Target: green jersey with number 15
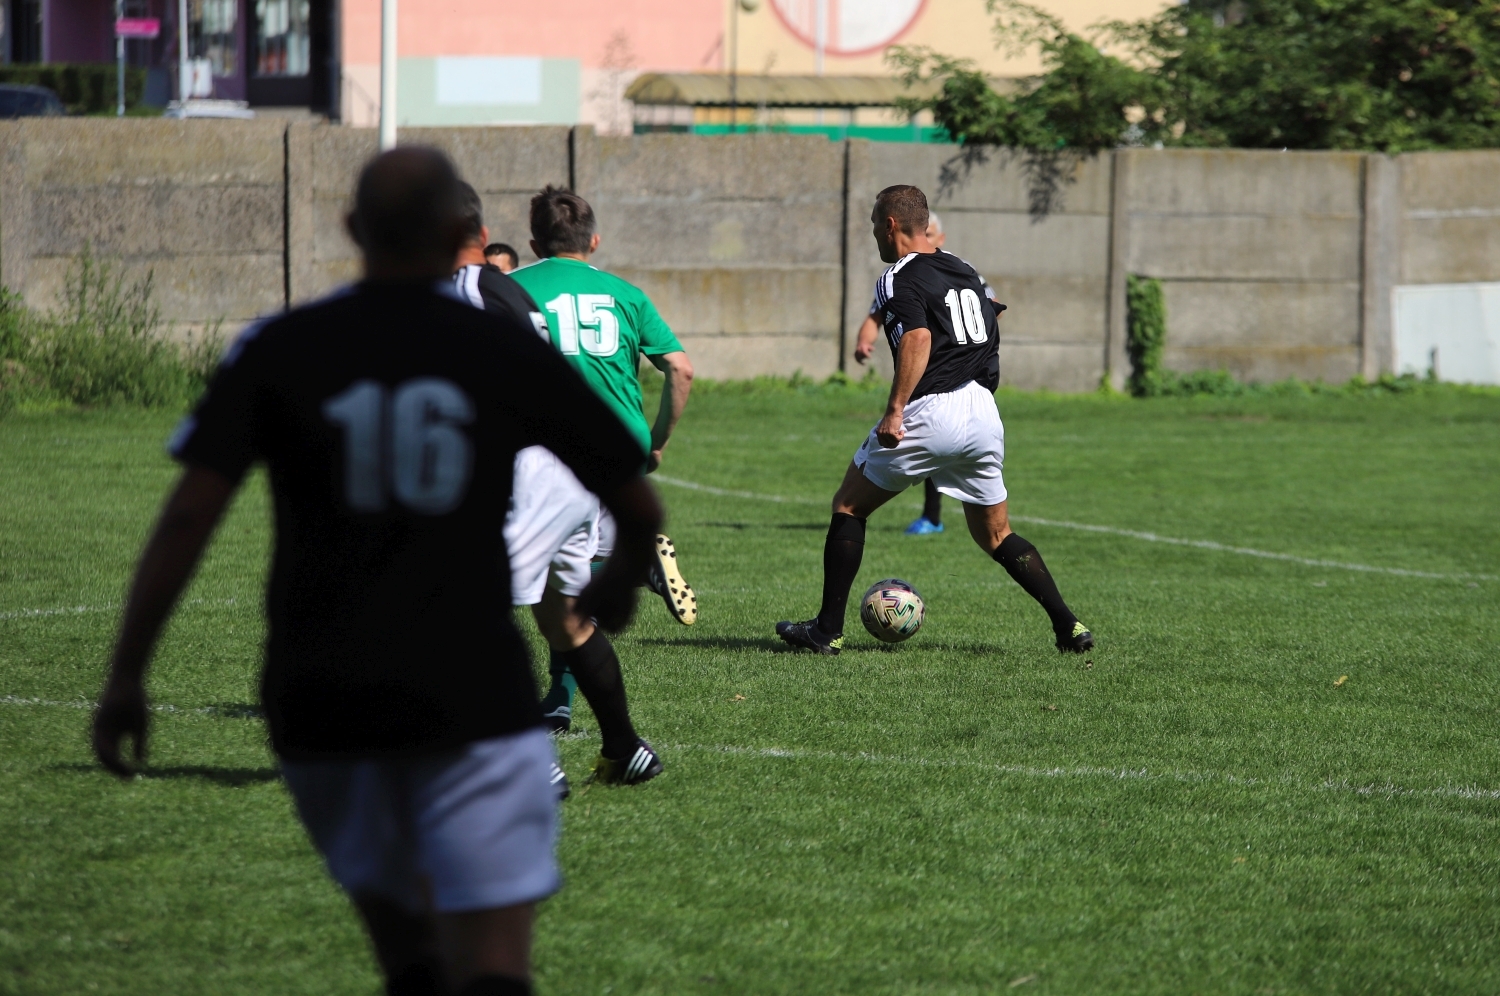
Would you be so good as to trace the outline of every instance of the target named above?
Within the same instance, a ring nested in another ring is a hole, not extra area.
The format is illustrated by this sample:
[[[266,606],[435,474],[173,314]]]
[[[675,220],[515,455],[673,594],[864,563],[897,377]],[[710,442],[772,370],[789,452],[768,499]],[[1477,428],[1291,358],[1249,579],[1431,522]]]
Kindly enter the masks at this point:
[[[639,355],[656,356],[679,351],[683,348],[644,292],[629,283],[579,260],[555,257],[515,270],[510,275],[542,306],[552,343],[602,400],[614,411],[647,453],[651,449],[650,429],[644,413],[638,373]]]

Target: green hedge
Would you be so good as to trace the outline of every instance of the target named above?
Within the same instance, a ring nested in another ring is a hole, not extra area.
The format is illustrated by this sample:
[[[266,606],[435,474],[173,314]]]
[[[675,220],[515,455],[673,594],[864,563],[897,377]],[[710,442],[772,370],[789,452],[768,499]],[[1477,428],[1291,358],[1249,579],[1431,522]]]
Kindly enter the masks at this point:
[[[1130,393],[1138,397],[1160,394],[1165,372],[1161,366],[1166,337],[1166,321],[1164,297],[1160,281],[1132,274],[1127,276],[1127,351],[1133,368],[1128,384]]]
[[[94,114],[112,112],[117,108],[116,82],[118,69],[114,63],[46,64],[13,64],[0,66],[0,83],[38,85],[55,91],[70,114]],[[143,97],[147,70],[137,67],[127,67],[125,91],[127,108],[139,105]]]

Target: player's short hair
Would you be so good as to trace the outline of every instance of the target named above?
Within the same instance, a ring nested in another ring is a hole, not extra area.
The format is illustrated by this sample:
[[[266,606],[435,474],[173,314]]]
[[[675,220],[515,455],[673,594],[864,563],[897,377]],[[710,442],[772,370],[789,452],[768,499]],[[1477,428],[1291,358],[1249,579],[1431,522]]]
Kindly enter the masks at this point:
[[[365,165],[357,182],[354,210],[350,219],[351,229],[365,254],[415,260],[452,251],[453,224],[461,218],[460,178],[449,159],[439,150],[421,146],[405,146],[380,154]]]
[[[471,244],[479,240],[484,227],[482,199],[476,190],[467,182],[459,181],[461,215],[464,225],[464,235],[466,242]]]
[[[531,234],[544,256],[550,257],[564,252],[581,254],[589,252],[591,238],[595,231],[595,216],[588,202],[573,192],[548,185],[530,202],[530,222]]]
[[[895,219],[903,234],[912,235],[925,231],[929,215],[927,199],[920,189],[911,185],[892,185],[880,191],[875,200],[875,215],[880,218],[890,217]]]
[[[502,243],[492,243],[484,247],[483,254],[487,259],[494,256],[501,255],[509,256],[513,266],[519,265],[520,260],[516,249],[508,244]]]

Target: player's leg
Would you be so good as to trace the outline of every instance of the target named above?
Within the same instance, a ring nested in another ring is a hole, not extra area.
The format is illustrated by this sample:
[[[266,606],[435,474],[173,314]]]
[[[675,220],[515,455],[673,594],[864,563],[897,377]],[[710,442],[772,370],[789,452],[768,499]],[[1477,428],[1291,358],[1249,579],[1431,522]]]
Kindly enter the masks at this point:
[[[824,547],[824,578],[822,600],[817,618],[803,622],[784,621],[777,624],[776,631],[783,640],[791,645],[830,655],[837,654],[842,648],[843,627],[850,589],[858,573],[862,560],[867,519],[875,510],[899,495],[899,491],[885,489],[871,481],[860,466],[852,461],[833,501],[832,516]]]
[[[1040,554],[1032,544],[1011,530],[1008,520],[1007,502],[1002,501],[995,505],[964,504],[965,517],[971,536],[980,547],[1003,567],[1012,578],[1044,608],[1052,624],[1058,649],[1063,652],[1085,652],[1093,647],[1093,636],[1069,608],[1060,593]]]
[[[452,754],[408,763],[406,800],[417,844],[419,869],[428,884],[435,939],[449,993],[464,996],[525,996],[530,993],[530,955],[534,904],[561,887],[554,854],[559,810],[547,774],[555,755],[550,738],[538,729],[472,743]]]
[[[576,611],[576,596],[549,585],[533,612],[555,660],[572,675],[600,725],[601,749],[592,774],[595,780],[613,784],[639,784],[661,773],[664,766],[652,747],[638,735],[631,720],[621,666],[611,641],[591,621]]]
[[[385,991],[390,996],[441,996],[447,992],[431,915],[410,911],[389,898],[373,894],[351,897],[369,936],[386,983]]]
[[[449,992],[459,996],[530,996],[530,956],[535,908],[533,902],[508,907],[442,914],[435,917],[437,945],[449,978],[456,980]]]
[[[942,496],[933,479],[929,477],[924,483],[924,505],[922,514],[905,529],[906,535],[926,535],[944,532],[944,528],[941,522],[941,502]]]
[[[392,777],[392,766],[377,762],[282,762],[283,775],[299,817],[331,875],[345,891],[360,914],[385,981],[387,996],[446,996],[448,991],[430,914],[420,888],[413,827],[402,816],[399,779]]]

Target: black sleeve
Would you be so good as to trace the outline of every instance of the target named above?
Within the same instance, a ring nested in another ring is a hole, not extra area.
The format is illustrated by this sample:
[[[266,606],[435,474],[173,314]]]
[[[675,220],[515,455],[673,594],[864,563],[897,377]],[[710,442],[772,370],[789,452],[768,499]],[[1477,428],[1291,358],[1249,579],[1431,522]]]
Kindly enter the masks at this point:
[[[486,312],[509,315],[538,333],[544,338],[548,338],[547,325],[540,309],[525,289],[516,281],[492,265],[486,265],[480,272],[477,284]]]
[[[261,366],[257,339],[263,327],[253,326],[244,332],[226,354],[205,393],[192,413],[182,421],[168,444],[168,454],[184,465],[206,467],[237,483],[261,455],[256,420],[255,400],[259,385],[257,370]]]
[[[929,326],[923,294],[917,280],[908,274],[898,272],[893,275],[891,296],[884,306],[884,311],[887,317],[885,324],[889,336],[895,341],[914,328],[924,328]]]
[[[551,345],[540,338],[522,333],[507,337],[505,362],[514,379],[512,389],[506,393],[516,407],[511,417],[521,428],[526,445],[542,445],[557,455],[589,491],[599,494],[642,474],[645,457],[635,437]]]

